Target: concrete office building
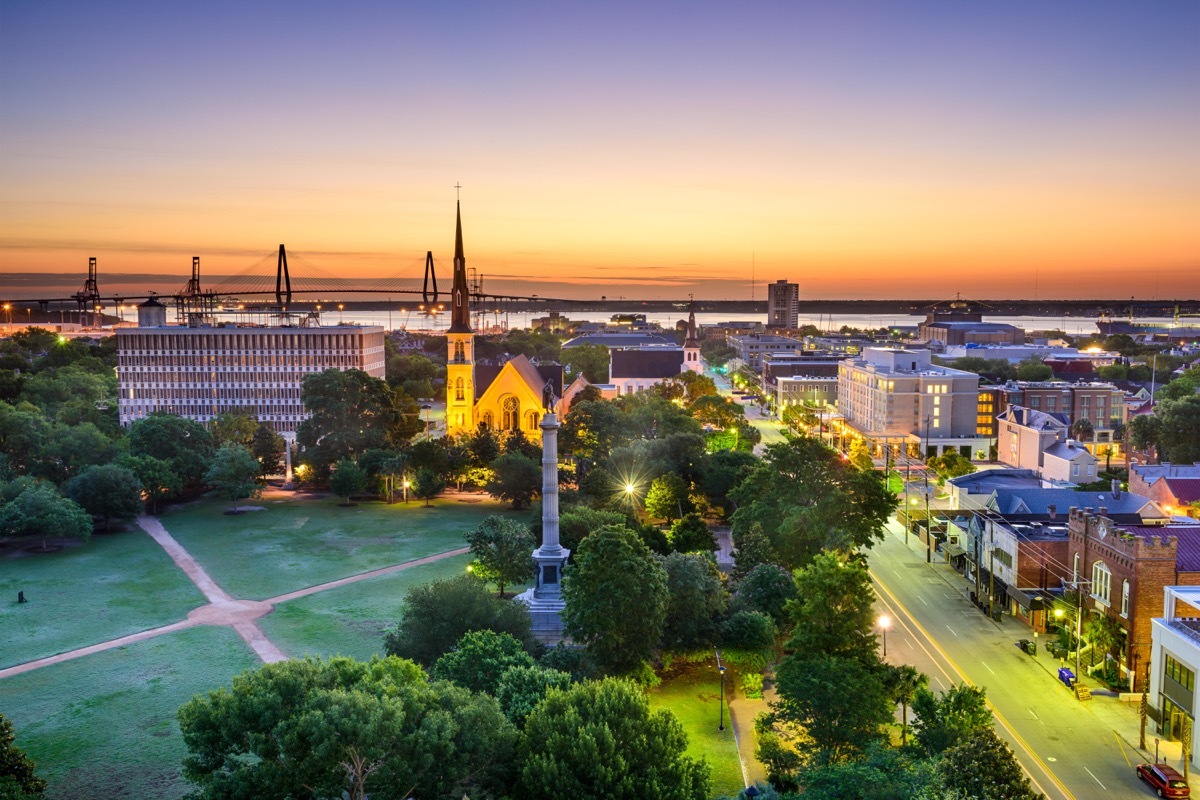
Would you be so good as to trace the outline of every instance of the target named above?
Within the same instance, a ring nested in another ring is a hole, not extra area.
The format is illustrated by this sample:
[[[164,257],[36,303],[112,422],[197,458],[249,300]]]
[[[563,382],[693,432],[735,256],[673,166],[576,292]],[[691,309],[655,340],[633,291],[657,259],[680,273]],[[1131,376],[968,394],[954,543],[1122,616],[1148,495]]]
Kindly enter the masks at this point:
[[[798,284],[790,283],[785,280],[780,280],[767,286],[768,313],[767,328],[782,328],[793,330],[798,327],[799,301],[799,289]]]
[[[206,423],[222,412],[245,412],[279,432],[291,435],[308,415],[301,400],[301,386],[304,376],[329,369],[359,369],[378,379],[385,375],[384,330],[378,326],[320,326],[313,317],[281,317],[282,324],[215,323],[186,326],[166,326],[165,308],[153,299],[139,307],[139,327],[117,329],[119,420],[125,426],[158,410]]]

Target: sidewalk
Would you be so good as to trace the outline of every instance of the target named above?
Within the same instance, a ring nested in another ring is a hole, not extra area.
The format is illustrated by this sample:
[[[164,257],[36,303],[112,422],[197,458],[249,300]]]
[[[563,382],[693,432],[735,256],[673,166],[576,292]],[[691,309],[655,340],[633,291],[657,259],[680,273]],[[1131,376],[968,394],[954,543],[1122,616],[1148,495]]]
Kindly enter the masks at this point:
[[[1155,739],[1159,738],[1158,751],[1158,763],[1168,763],[1182,771],[1182,744],[1177,741],[1171,742],[1155,733],[1155,723],[1148,718],[1146,728],[1146,749],[1140,748],[1140,695],[1129,695],[1139,699],[1122,702],[1117,693],[1085,674],[1077,678],[1092,691],[1092,700],[1079,702],[1096,717],[1098,725],[1111,730],[1117,738],[1131,764],[1154,761],[1155,755]],[[952,589],[968,599],[973,586],[935,551],[929,568]],[[1025,625],[1008,614],[1003,615],[1000,622],[991,621],[982,611],[979,618],[996,626],[998,630],[1011,635],[1013,643],[1022,638],[1030,638],[1032,631]],[[1059,685],[1063,691],[1069,691],[1059,680],[1057,671],[1062,664],[1040,648],[1044,637],[1038,637],[1039,648],[1037,656],[1030,657],[1047,673],[1047,679]],[[891,517],[886,525],[887,532],[903,543],[906,529]],[[908,549],[924,558],[926,548],[916,535],[909,535]],[[1074,672],[1074,664],[1065,664]]]

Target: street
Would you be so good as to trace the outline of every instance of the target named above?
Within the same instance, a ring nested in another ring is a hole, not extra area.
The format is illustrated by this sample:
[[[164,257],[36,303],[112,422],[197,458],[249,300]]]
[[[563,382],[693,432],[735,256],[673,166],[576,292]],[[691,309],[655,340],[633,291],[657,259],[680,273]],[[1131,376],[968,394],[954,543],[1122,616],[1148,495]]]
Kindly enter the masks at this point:
[[[1149,754],[1139,754],[1137,708],[1105,695],[1093,683],[1094,699],[1081,703],[1055,676],[1059,663],[1041,648],[1034,658],[1014,646],[1017,639],[1033,637],[1028,628],[1008,616],[996,624],[974,607],[966,597],[967,583],[937,556],[930,566],[915,536],[906,547],[903,528],[891,522],[886,538],[870,552],[871,573],[879,598],[879,613],[890,616],[893,624],[887,634],[887,662],[913,665],[930,676],[930,688],[941,692],[954,683],[968,682],[985,688],[997,720],[996,731],[1008,742],[1038,789],[1051,798],[1146,797],[1150,791],[1134,774],[1135,765],[1153,759],[1154,739],[1152,722],[1146,731]],[[1163,742],[1161,760],[1179,767],[1179,744]]]

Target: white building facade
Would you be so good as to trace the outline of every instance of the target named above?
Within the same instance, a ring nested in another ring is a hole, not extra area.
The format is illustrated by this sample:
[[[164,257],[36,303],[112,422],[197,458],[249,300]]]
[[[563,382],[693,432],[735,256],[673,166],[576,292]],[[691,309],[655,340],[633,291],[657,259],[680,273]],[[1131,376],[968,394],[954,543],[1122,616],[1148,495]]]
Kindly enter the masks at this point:
[[[276,327],[232,324],[194,327],[174,326],[126,328],[117,330],[119,421],[124,426],[159,410],[205,423],[224,412],[245,412],[283,434],[291,434],[308,415],[301,400],[301,386],[304,376],[330,369],[357,369],[379,379],[385,375],[384,332],[382,327],[342,326],[284,326]]]
[[[1163,617],[1151,619],[1151,640],[1149,704],[1157,713],[1156,733],[1171,741],[1182,741],[1185,726],[1192,726],[1192,752],[1188,754],[1192,764],[1197,764],[1200,753],[1200,738],[1194,726],[1197,715],[1196,678],[1200,668],[1200,586],[1165,586]]]

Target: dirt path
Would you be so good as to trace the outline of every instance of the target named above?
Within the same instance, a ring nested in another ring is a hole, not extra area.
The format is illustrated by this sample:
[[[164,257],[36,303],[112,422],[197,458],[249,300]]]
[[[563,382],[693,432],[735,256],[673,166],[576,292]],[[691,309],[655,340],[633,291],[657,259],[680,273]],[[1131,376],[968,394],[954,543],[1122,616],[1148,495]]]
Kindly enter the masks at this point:
[[[199,625],[231,626],[266,664],[285,660],[289,657],[268,638],[255,621],[272,612],[277,604],[380,576],[402,571],[466,553],[470,549],[465,547],[365,572],[298,590],[263,601],[241,600],[231,597],[216,583],[181,544],[171,536],[158,519],[144,515],[137,518],[138,525],[160,545],[210,602],[189,612],[185,620],[2,669],[0,679],[134,643]]]

